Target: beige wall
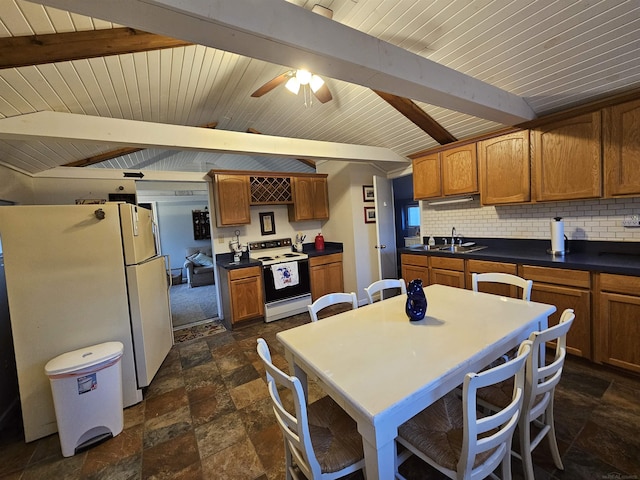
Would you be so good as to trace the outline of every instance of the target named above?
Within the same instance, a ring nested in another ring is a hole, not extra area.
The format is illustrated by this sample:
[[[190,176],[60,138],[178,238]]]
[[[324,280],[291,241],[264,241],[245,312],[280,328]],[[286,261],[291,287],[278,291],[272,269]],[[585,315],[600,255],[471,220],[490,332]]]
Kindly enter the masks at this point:
[[[34,203],[46,205],[56,205],[75,204],[76,200],[101,199],[108,200],[109,193],[118,194],[136,194],[135,180],[129,179],[98,179],[84,178],[80,179],[72,178],[34,178]]]
[[[33,179],[27,175],[23,174],[11,169],[7,168],[0,164],[0,200],[12,202],[19,204],[29,204],[33,203]]]

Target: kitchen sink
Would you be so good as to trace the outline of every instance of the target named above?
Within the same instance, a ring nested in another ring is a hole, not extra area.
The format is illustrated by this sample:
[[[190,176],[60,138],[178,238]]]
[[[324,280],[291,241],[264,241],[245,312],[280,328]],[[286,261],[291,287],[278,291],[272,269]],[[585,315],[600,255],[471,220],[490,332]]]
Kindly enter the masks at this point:
[[[473,252],[487,248],[487,246],[483,246],[475,245],[471,246],[457,245],[446,245],[444,246],[440,246],[438,250],[443,252],[456,253],[468,253]]]
[[[415,244],[417,245],[412,245],[408,247],[408,248],[412,250],[431,251],[439,251],[442,246],[443,245],[437,246],[432,246],[425,244]]]

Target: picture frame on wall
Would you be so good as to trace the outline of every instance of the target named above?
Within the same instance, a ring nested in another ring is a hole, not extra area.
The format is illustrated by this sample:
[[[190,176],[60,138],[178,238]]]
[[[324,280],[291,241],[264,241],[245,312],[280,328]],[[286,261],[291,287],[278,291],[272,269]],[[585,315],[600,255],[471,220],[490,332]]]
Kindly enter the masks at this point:
[[[363,185],[363,201],[366,202],[371,202],[375,201],[375,196],[374,189],[373,185]]]
[[[260,220],[261,235],[271,235],[276,233],[275,225],[274,212],[263,212],[259,214]]]
[[[376,223],[375,208],[376,207],[364,207],[364,219],[365,223]]]

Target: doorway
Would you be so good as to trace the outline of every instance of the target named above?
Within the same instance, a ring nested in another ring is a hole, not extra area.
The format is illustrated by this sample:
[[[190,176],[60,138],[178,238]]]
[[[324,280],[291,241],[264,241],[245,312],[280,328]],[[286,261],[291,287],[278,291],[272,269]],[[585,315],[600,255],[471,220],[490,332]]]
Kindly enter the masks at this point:
[[[147,204],[151,207],[157,226],[158,250],[168,258],[167,271],[171,284],[169,292],[174,331],[218,320],[218,289],[215,283],[191,287],[187,282],[187,275],[185,264],[187,249],[197,248],[203,250],[215,260],[214,246],[210,238],[203,238],[200,230],[196,231],[194,221],[194,212],[209,211],[208,182],[200,182],[142,181],[136,183],[139,205]]]
[[[398,258],[398,271],[399,279],[401,276],[401,268],[400,249],[413,242],[422,243],[420,228],[421,220],[421,209],[418,201],[414,200],[413,195],[413,176],[412,174],[393,179],[394,204],[395,214],[396,246]]]

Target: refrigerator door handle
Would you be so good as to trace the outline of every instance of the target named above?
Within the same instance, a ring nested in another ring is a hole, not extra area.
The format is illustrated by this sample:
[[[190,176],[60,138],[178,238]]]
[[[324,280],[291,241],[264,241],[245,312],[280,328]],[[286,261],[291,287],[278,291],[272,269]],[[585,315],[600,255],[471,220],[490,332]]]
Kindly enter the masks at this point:
[[[139,219],[138,214],[138,209],[139,208],[135,207],[133,209],[134,213],[132,216],[132,226],[133,234],[134,236],[138,236],[138,223]]]

